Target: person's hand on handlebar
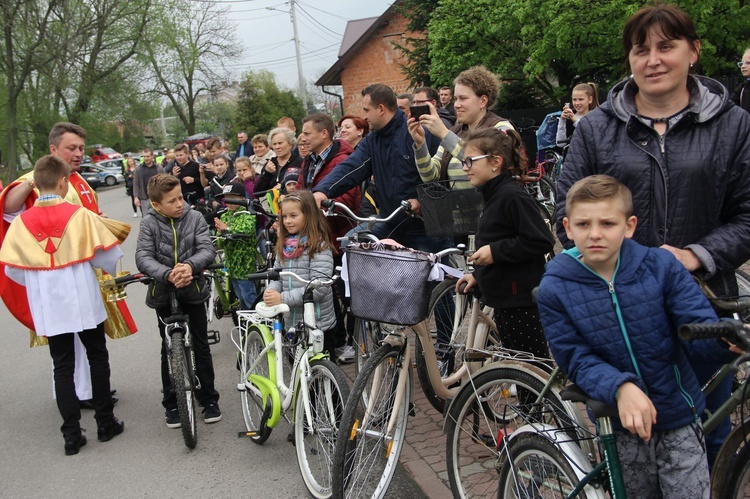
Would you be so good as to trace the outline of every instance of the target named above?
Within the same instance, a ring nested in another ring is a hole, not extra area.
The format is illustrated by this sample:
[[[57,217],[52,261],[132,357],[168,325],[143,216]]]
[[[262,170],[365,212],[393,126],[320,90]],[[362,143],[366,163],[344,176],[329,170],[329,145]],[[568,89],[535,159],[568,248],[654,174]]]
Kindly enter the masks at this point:
[[[321,192],[314,192],[313,195],[317,204],[318,208],[321,208],[321,203],[326,200],[328,200],[328,196],[325,194]]]
[[[416,215],[420,215],[421,213],[421,205],[418,199],[408,199],[407,201],[409,202],[410,206],[410,210]]]
[[[278,305],[282,303],[281,298],[281,294],[277,291],[269,289],[266,289],[263,295],[263,300],[267,306],[273,306]]]
[[[465,294],[469,292],[477,283],[475,277],[471,274],[466,274],[458,280],[456,284],[455,289],[456,293],[461,293]],[[464,283],[466,284],[465,288],[462,291],[461,288]]]

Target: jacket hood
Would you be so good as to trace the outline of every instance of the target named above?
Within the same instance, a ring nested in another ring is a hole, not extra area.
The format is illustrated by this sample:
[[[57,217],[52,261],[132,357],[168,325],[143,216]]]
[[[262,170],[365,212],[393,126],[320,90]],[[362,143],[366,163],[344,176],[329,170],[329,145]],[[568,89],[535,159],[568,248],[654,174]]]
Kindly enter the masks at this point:
[[[173,221],[179,221],[184,219],[192,209],[191,207],[186,204],[183,208],[182,215],[178,218],[173,218],[166,215],[160,212],[149,202],[150,209],[147,214],[152,216],[162,223],[169,224]]]
[[[717,81],[706,77],[690,75],[687,83],[690,94],[690,100],[688,111],[694,114],[696,122],[706,122],[729,108],[732,104],[729,98],[729,94],[725,87]],[[631,117],[638,115],[635,103],[635,95],[639,89],[631,77],[615,85],[609,92],[607,101],[601,107],[603,112],[615,116],[623,122],[628,122]]]
[[[561,252],[550,262],[546,265],[545,274],[567,280],[586,283],[594,282],[602,282],[602,278],[597,275],[580,260],[581,253],[576,247]],[[639,269],[649,250],[650,249],[637,243],[631,239],[625,239],[621,248],[616,272],[613,281],[618,282],[630,282],[638,279]]]

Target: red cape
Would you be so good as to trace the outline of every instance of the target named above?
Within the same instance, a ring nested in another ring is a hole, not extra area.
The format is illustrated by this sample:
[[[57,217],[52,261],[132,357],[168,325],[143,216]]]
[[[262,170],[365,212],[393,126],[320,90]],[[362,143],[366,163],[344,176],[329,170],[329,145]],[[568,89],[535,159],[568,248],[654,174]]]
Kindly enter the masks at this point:
[[[26,288],[7,277],[4,264],[0,263],[0,296],[13,316],[26,327],[33,331],[34,327],[27,296]],[[100,214],[97,201],[93,196],[93,192],[86,182],[77,172],[72,172],[70,179],[71,186],[78,193],[82,206],[97,214]],[[0,247],[4,240],[10,223],[4,220],[4,208],[5,198],[9,191],[22,182],[17,179],[0,193]],[[137,332],[137,327],[124,300],[115,302],[131,334]],[[27,209],[33,206],[38,196],[33,189],[24,204]]]

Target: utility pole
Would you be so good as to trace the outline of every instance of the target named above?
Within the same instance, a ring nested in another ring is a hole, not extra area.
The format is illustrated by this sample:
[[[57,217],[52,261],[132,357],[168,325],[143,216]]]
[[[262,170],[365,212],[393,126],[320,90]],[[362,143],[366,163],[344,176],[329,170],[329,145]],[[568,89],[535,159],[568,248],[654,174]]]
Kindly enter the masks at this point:
[[[299,91],[300,97],[302,100],[306,113],[307,111],[306,84],[303,73],[297,25],[295,9],[295,0],[290,0],[290,13],[293,26],[293,31],[297,65],[299,82]]]

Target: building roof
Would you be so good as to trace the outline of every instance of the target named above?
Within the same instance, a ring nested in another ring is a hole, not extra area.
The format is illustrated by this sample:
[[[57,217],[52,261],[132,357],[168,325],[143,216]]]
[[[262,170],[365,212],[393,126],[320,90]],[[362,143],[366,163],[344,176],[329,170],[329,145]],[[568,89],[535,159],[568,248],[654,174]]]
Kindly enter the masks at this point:
[[[335,85],[341,85],[341,72],[360,47],[366,43],[380,28],[388,23],[400,1],[396,0],[381,16],[348,21],[341,44],[338,59],[315,83],[316,86]]]

